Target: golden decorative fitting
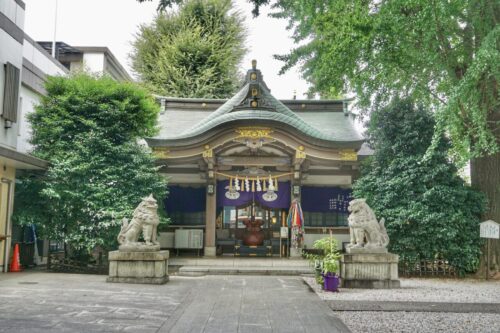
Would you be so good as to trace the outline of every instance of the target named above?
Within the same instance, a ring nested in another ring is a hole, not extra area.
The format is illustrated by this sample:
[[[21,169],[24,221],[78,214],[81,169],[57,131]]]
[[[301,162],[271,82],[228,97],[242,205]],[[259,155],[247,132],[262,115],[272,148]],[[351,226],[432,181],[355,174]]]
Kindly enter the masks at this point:
[[[297,148],[301,151],[304,151],[305,147],[304,149],[304,146],[300,145],[302,146],[300,146]]]
[[[204,146],[204,149],[207,150],[211,147],[207,144],[207,145]]]
[[[252,80],[256,80],[257,78],[257,74],[256,73],[252,73],[250,76],[251,81]]]
[[[202,103],[202,107],[206,107],[207,104],[206,103]]]
[[[212,149],[208,149],[204,151],[203,154],[203,158],[212,158],[213,156],[213,151]]]
[[[157,158],[168,158],[168,156],[169,150],[165,147],[154,147],[152,148],[154,156]]]
[[[344,161],[357,161],[357,153],[352,149],[342,149],[344,150],[340,150],[340,159]]]
[[[272,129],[268,128],[260,127],[240,127],[242,128],[237,128],[236,131],[239,135],[239,137],[249,138],[253,139],[268,138],[272,138],[270,134],[273,132]]]
[[[252,88],[251,92],[252,96],[257,96],[258,94],[258,90],[256,88]]]
[[[259,106],[258,105],[257,101],[252,101],[251,104],[251,106],[255,108],[255,107]]]
[[[296,150],[296,156],[295,154],[296,159],[305,159],[306,157],[306,153],[302,150],[300,150],[300,146],[298,150]]]

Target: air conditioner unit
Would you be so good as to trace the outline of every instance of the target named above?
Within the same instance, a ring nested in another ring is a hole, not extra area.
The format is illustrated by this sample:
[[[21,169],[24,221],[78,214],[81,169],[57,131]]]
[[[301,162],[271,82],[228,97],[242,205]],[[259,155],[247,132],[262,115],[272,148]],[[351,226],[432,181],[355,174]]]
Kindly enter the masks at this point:
[[[179,229],[175,231],[175,239],[174,241],[176,249],[203,249],[203,230],[191,229]]]

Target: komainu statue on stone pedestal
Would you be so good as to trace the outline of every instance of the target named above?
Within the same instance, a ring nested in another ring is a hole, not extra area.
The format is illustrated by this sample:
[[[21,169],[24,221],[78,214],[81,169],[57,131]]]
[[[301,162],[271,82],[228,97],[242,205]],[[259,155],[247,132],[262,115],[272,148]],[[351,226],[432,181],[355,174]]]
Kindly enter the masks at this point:
[[[378,222],[374,213],[370,207],[366,203],[366,199],[354,199],[349,204],[348,210],[350,213],[348,220],[348,224],[350,228],[350,243],[347,247],[347,252],[354,252],[353,249],[363,249],[362,252],[371,252],[375,251],[380,252],[387,252],[387,246],[389,243],[389,238],[386,231],[383,218]]]
[[[128,252],[135,251],[159,251],[160,247],[159,243],[157,240],[157,227],[159,223],[159,217],[157,211],[158,206],[155,198],[151,195],[143,199],[142,201],[134,211],[132,218],[130,222],[125,217],[122,221],[122,226],[119,234],[117,238],[119,245],[120,243],[119,250]],[[144,242],[139,242],[139,237],[142,231]]]

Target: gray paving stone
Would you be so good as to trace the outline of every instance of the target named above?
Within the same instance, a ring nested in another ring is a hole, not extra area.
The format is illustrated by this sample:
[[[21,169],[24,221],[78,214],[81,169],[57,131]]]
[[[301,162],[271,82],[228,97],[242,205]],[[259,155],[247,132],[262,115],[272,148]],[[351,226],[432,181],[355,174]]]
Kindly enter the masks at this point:
[[[417,312],[436,312],[459,313],[485,313],[500,314],[500,305],[497,303],[460,303],[438,302],[413,302],[391,301],[343,301],[338,300],[334,301],[326,301],[333,311],[377,311],[392,312],[396,311]]]
[[[320,300],[303,282],[302,277],[288,276],[234,276],[222,275],[191,278],[173,276],[167,285],[110,284],[105,282],[106,276],[90,275],[39,273],[19,273],[14,279],[11,275],[0,275],[0,332],[52,332],[56,333],[75,332],[153,332],[157,333],[174,332],[312,332],[349,332],[348,328],[334,315],[326,303]],[[38,282],[35,284],[26,284],[26,282]]]

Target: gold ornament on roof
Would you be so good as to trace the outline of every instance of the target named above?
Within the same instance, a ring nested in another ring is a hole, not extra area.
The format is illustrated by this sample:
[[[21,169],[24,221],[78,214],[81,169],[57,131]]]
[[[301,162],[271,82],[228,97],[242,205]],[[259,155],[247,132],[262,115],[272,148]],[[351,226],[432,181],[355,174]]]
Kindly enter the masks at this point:
[[[273,131],[269,128],[251,127],[242,127],[236,129],[236,133],[239,133],[238,137],[249,138],[253,139],[268,138],[272,138],[272,136],[270,135]]]
[[[208,149],[204,151],[203,154],[203,158],[212,158],[213,156],[213,151],[212,149]]]
[[[154,156],[158,158],[168,158],[168,156],[169,150],[165,147],[154,147],[152,148]]]
[[[299,146],[299,149],[296,150],[296,158],[299,159],[304,159],[306,158],[306,154],[303,150],[302,148],[301,150]]]
[[[352,149],[342,149],[344,150],[340,150],[340,159],[344,161],[357,161],[357,153]]]

